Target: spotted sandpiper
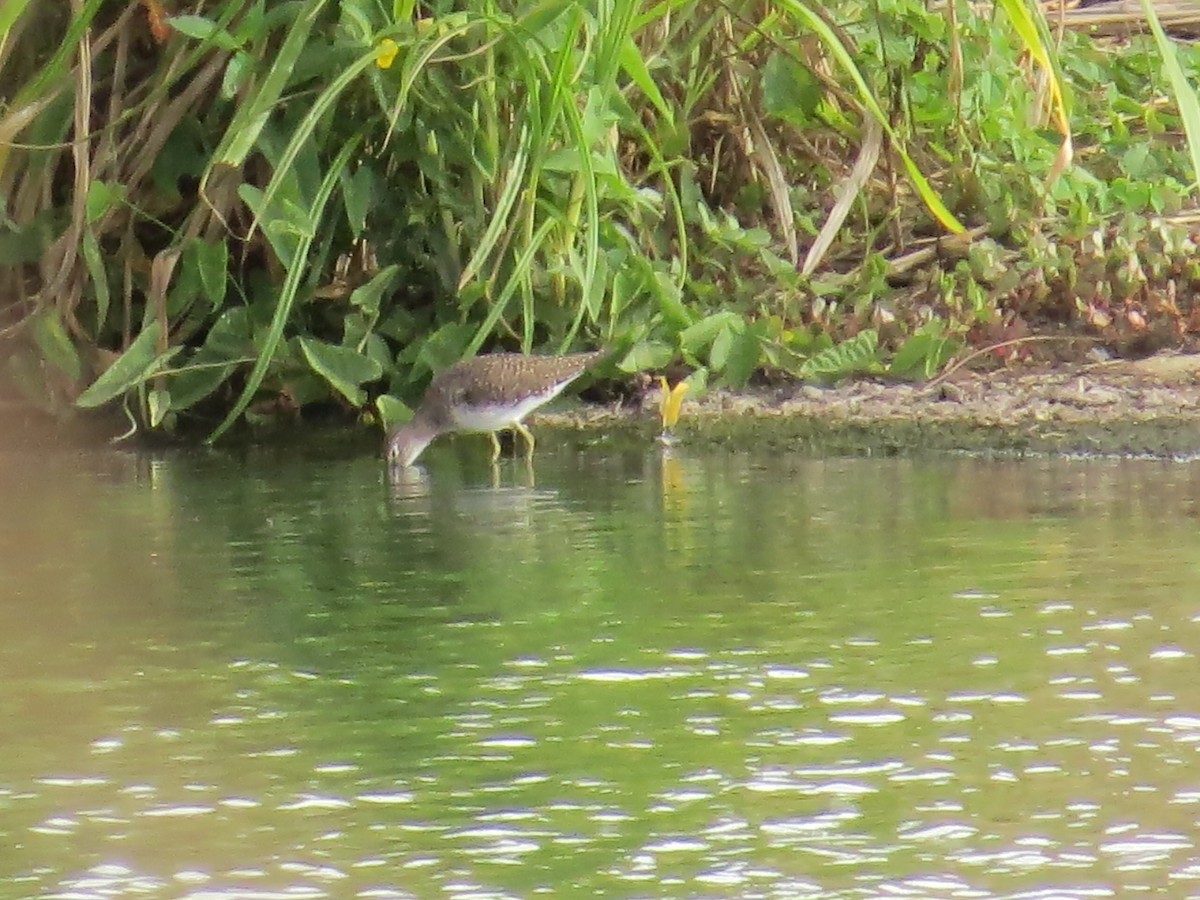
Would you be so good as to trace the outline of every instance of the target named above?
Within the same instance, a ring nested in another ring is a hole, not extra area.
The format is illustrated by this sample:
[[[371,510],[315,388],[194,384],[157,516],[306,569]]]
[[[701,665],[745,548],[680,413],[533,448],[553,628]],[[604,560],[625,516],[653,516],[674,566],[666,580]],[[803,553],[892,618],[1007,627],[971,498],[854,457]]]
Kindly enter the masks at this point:
[[[501,454],[496,432],[509,428],[524,437],[528,457],[533,457],[534,437],[521,421],[530,413],[556,396],[571,382],[606,355],[605,350],[560,356],[531,356],[513,353],[499,353],[480,356],[457,363],[434,378],[410,421],[394,429],[388,437],[387,456],[389,463],[407,467],[413,464],[427,445],[439,435],[451,432],[482,432],[490,434],[493,449],[492,462]]]

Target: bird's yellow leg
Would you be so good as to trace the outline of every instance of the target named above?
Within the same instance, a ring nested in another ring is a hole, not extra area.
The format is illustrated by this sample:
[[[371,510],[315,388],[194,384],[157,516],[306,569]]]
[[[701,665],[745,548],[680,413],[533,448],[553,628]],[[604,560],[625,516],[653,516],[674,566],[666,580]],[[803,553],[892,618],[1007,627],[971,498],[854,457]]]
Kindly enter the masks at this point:
[[[492,453],[491,460],[494,465],[501,455],[501,447],[499,441],[495,432],[490,432],[489,436],[492,446]]]
[[[527,460],[531,460],[534,452],[535,442],[533,435],[523,424],[518,422],[513,424],[513,430],[521,435],[525,440],[527,447],[525,456]]]

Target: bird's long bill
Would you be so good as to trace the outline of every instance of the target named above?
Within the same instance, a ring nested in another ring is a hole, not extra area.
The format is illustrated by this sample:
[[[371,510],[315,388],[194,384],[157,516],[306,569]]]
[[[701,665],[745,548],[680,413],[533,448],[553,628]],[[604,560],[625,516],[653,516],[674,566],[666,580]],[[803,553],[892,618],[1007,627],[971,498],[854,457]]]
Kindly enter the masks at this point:
[[[416,422],[410,422],[395,429],[391,434],[388,440],[386,453],[389,464],[407,467],[412,466],[423,451],[436,435],[436,430]]]

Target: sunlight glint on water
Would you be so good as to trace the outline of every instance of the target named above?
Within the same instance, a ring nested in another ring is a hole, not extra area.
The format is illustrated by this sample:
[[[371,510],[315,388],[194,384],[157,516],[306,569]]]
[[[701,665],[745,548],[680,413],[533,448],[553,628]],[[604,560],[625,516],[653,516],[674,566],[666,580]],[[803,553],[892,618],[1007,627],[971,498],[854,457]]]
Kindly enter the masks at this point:
[[[0,897],[522,897],[542,893],[749,897],[1121,897],[1140,891],[1199,894],[1196,645],[1200,608],[1197,465],[1147,462],[816,461],[782,455],[584,451],[542,440],[532,485],[520,465],[504,465],[495,485],[467,442],[430,451],[425,477],[389,484],[371,457],[259,451],[248,456],[8,453],[0,461],[7,511],[0,519],[1,678]]]

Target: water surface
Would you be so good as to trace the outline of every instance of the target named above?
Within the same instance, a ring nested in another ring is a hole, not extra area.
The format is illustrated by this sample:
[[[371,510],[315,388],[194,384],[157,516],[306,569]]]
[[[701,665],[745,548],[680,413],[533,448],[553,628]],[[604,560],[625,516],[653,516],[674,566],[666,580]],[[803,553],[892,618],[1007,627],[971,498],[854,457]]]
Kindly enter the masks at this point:
[[[1200,464],[1145,461],[824,460],[748,452],[574,445],[542,434],[533,476],[511,460],[490,476],[484,443],[465,439],[430,450],[424,480],[390,483],[371,453],[268,450],[241,452],[5,451],[0,463],[0,897],[527,897],[539,894],[639,897],[1102,897],[1199,895],[1200,681],[1196,658],[1200,604]]]

